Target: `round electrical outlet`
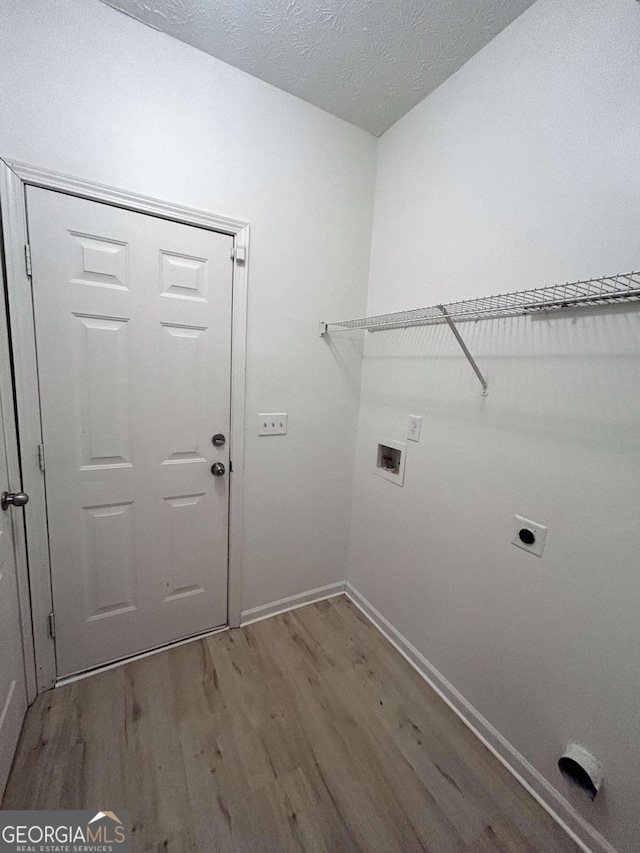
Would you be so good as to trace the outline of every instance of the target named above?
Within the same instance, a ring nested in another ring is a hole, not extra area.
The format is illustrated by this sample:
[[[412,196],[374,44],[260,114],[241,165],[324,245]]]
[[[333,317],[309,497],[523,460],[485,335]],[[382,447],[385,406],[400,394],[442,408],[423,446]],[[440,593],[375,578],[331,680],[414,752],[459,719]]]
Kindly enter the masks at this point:
[[[521,528],[518,534],[519,538],[523,543],[527,545],[531,545],[535,543],[536,538],[534,532],[528,528]]]
[[[548,531],[546,526],[522,516],[516,515],[515,516],[511,543],[531,555],[542,558],[544,550]]]

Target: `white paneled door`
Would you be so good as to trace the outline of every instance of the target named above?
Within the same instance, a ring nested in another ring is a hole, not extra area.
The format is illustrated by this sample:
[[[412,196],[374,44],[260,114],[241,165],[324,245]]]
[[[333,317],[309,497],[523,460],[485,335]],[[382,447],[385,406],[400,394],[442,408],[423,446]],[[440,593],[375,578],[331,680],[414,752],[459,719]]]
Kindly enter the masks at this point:
[[[4,435],[3,416],[12,417],[12,401],[0,400],[0,490],[3,494],[2,509],[0,513],[0,799],[9,773],[27,704],[20,618],[19,609],[12,523],[22,524],[23,509],[6,500],[16,494],[10,491]],[[4,367],[9,361],[0,360]],[[19,493],[17,503],[21,502]]]
[[[227,592],[232,265],[230,236],[43,189],[27,187],[27,204],[42,421],[58,677],[68,675],[227,624]],[[211,443],[216,433],[226,437],[221,447]]]

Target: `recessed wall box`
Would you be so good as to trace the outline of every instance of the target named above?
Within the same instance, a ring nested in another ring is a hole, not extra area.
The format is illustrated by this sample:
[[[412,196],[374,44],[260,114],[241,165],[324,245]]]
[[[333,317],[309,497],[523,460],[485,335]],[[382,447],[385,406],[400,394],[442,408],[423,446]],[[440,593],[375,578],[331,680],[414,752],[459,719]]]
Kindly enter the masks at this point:
[[[374,473],[398,485],[402,486],[404,481],[404,473],[407,444],[388,439],[383,439],[378,442],[376,448],[376,455]]]

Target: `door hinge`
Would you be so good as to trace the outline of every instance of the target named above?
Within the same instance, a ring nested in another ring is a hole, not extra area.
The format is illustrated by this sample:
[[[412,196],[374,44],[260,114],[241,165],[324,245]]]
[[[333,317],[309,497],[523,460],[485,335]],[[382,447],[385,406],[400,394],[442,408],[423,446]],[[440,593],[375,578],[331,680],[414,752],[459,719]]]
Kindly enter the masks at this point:
[[[25,255],[26,273],[29,278],[33,277],[32,276],[32,265],[30,244],[26,243],[25,246]]]
[[[230,255],[231,259],[236,261],[236,263],[240,264],[244,264],[246,260],[246,246],[233,246],[230,251]]]
[[[233,473],[233,465],[231,460],[229,460],[229,472],[232,473]]]
[[[38,461],[40,470],[43,472],[45,471],[45,459],[44,444],[38,444]]]
[[[55,639],[56,634],[55,627],[55,619],[54,614],[55,613],[51,612],[48,617],[48,625],[49,635],[51,639]]]

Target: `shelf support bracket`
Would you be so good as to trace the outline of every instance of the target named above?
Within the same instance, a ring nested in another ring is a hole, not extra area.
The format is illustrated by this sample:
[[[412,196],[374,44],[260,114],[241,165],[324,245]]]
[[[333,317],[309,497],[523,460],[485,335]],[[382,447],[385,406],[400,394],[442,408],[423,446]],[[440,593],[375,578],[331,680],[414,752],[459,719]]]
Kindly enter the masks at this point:
[[[444,305],[438,305],[437,307],[443,315],[449,327],[454,335],[464,354],[469,362],[482,386],[482,396],[488,396],[488,384],[476,363]]]
[[[319,324],[319,335],[324,338],[328,331],[328,324],[324,322],[321,321]]]

